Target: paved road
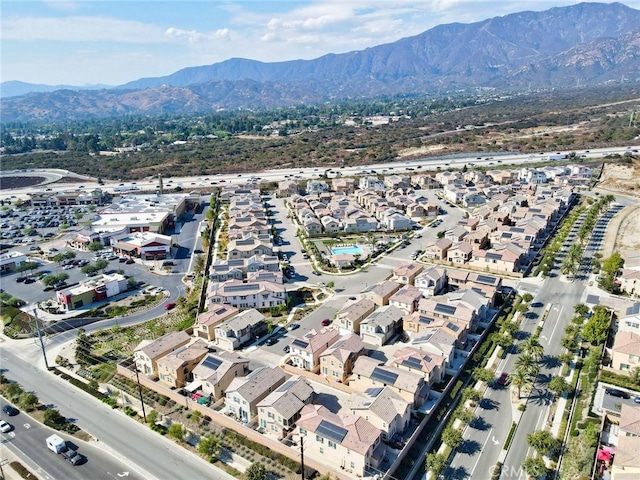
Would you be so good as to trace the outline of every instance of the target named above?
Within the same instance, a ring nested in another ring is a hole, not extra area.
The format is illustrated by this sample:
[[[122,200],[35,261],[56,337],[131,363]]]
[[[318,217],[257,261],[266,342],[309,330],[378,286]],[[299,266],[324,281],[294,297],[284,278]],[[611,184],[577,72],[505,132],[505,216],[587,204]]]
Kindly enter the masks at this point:
[[[129,418],[121,412],[112,409],[96,399],[65,382],[61,381],[51,373],[44,371],[3,348],[2,355],[2,365],[5,375],[11,380],[19,381],[26,390],[35,391],[42,403],[54,406],[66,417],[74,419],[77,425],[108,446],[119,458],[118,465],[147,480],[172,478],[179,479],[211,478],[221,480],[230,480],[232,477],[210,465],[199,457],[177,446],[172,442]],[[53,477],[63,480],[70,477],[63,476]],[[99,478],[101,477],[84,476],[79,478]],[[117,478],[112,476],[103,478]],[[85,448],[83,444],[81,451]]]
[[[88,478],[98,480],[114,480],[118,474],[129,480],[143,480],[143,476],[133,471],[124,463],[95,445],[81,441],[41,425],[22,411],[19,415],[5,419],[15,427],[12,432],[0,434],[2,442],[2,449],[7,448],[33,473],[39,478],[45,480],[84,480]],[[45,439],[55,432],[69,442],[71,446],[86,458],[85,462],[77,466],[73,466],[62,457],[48,450],[45,443]],[[6,456],[0,454],[2,458]]]

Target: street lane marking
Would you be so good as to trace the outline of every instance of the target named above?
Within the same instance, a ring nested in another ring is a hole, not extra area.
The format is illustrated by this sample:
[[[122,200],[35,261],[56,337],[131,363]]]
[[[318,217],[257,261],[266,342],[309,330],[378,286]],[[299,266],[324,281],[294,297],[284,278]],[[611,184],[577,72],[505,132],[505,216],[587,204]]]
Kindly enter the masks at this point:
[[[487,442],[489,441],[491,437],[490,436],[493,429],[494,428],[491,428],[488,433],[485,441],[480,452],[483,452],[485,447],[486,447]],[[481,457],[482,459],[482,454],[480,454],[477,459],[470,473],[470,477],[473,478],[473,474],[475,470],[480,459]]]

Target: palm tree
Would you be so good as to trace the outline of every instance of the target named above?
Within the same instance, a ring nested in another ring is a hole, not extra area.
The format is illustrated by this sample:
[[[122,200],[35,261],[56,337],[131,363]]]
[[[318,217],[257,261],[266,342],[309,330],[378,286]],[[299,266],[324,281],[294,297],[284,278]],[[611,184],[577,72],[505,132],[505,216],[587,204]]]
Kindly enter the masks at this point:
[[[518,369],[508,375],[509,382],[518,388],[518,399],[522,398],[521,393],[522,389],[532,384],[532,377],[528,373],[523,370]]]
[[[529,354],[536,362],[542,359],[544,352],[544,347],[540,344],[538,336],[532,335],[521,342],[519,346],[520,351],[524,354]]]
[[[537,361],[530,355],[526,353],[523,353],[516,359],[515,364],[515,368],[524,372],[528,375],[534,379],[539,371],[539,366]]]

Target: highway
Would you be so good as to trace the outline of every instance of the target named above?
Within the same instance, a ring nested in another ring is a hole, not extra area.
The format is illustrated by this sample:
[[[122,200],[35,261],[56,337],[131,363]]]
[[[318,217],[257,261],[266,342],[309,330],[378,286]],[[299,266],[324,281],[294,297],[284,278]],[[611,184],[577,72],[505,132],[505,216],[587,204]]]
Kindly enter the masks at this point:
[[[345,177],[371,173],[373,168],[376,174],[418,174],[423,170],[429,170],[478,166],[489,167],[503,165],[514,165],[540,162],[558,153],[569,154],[569,150],[560,152],[539,152],[534,154],[485,153],[448,158],[444,157],[425,158],[416,160],[404,160],[374,165],[335,167],[329,176],[335,176],[336,172]],[[252,177],[268,182],[275,182],[290,178],[296,180],[307,180],[320,177],[327,169],[303,167],[237,174],[214,174],[206,176],[178,177],[164,177],[163,182],[165,190],[169,191],[179,186],[187,193],[190,189],[245,183]],[[88,179],[75,183],[67,183],[59,187],[54,183],[48,185],[54,190],[72,191],[90,191],[95,188],[100,188],[111,193],[118,193],[118,189],[133,189],[125,193],[137,193],[154,191],[158,185],[158,178],[147,178],[142,180],[130,181],[105,181],[103,186]],[[640,150],[640,146],[627,146],[623,147],[612,147],[588,150],[574,150],[584,160],[599,160],[610,154],[622,154],[636,150]],[[0,191],[0,199],[7,199],[13,196],[28,199],[28,194],[43,190],[39,185],[17,189]],[[40,170],[35,169],[26,171],[31,174],[50,177],[52,182],[59,175],[59,170]],[[25,172],[15,171],[2,172],[2,175],[24,175]],[[55,176],[50,172],[56,172]]]

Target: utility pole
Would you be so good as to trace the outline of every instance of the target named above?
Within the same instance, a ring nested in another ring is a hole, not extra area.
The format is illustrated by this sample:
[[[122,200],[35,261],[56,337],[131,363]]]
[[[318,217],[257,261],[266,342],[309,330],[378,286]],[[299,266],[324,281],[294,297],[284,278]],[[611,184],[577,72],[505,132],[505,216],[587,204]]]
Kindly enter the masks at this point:
[[[304,463],[304,436],[300,435],[300,447],[301,467],[301,479],[303,480],[305,479],[305,475],[304,468],[305,470]]]
[[[34,314],[36,329],[40,344],[45,364],[47,370],[49,370],[49,366],[46,354],[45,346],[44,343],[41,330],[40,328],[39,321],[37,314],[37,309],[34,309]]]
[[[143,416],[145,424],[147,423],[145,408],[144,403],[142,390],[139,378],[139,373],[138,368],[136,363],[134,363],[134,365],[136,376],[139,394],[140,399],[142,408]]]

